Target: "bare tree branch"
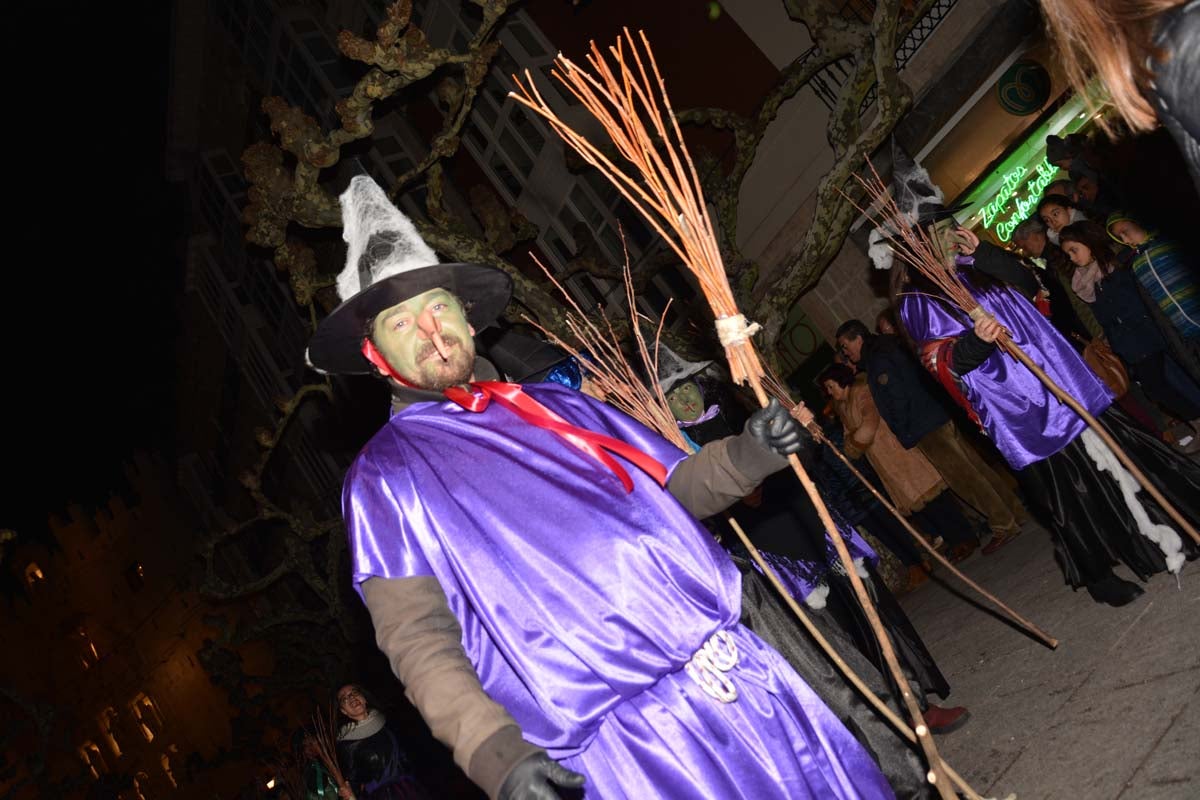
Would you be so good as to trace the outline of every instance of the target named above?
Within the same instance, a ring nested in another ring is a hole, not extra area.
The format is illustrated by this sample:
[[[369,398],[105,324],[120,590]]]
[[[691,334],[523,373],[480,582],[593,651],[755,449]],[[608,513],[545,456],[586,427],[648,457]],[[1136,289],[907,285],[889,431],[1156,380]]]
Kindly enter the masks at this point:
[[[807,26],[815,47],[786,68],[775,86],[760,103],[752,119],[720,109],[695,109],[678,114],[680,122],[706,125],[734,133],[734,166],[726,173],[714,178],[715,168],[708,167],[705,182],[707,198],[717,207],[724,256],[738,300],[749,307],[765,307],[758,320],[765,326],[767,349],[776,339],[794,302],[817,281],[843,245],[856,212],[843,193],[855,194],[850,177],[863,167],[868,156],[889,136],[913,102],[910,89],[900,80],[895,62],[897,44],[929,10],[935,0],[919,0],[908,14],[901,16],[902,0],[879,0],[870,24],[843,17],[841,7],[825,0],[782,0],[791,18]],[[783,103],[792,98],[829,65],[849,58],[852,75],[841,87],[825,131],[836,161],[817,187],[814,217],[794,255],[771,281],[760,281],[758,265],[743,256],[736,244],[738,202],[742,183],[755,160],[760,143]],[[874,88],[876,99],[874,114],[864,130],[863,105]]]

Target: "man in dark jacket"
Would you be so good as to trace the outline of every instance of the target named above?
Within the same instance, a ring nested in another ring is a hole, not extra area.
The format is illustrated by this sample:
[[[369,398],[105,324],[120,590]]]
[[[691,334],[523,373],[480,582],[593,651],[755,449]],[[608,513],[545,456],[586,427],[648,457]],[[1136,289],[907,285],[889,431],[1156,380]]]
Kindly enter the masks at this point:
[[[927,388],[924,375],[915,361],[896,338],[874,335],[859,319],[842,323],[835,334],[838,348],[861,371],[866,373],[871,395],[883,420],[906,449],[916,448],[930,461],[952,491],[986,517],[992,536],[983,553],[990,554],[1016,536],[1026,512],[1013,490],[979,455],[963,436],[937,398]]]

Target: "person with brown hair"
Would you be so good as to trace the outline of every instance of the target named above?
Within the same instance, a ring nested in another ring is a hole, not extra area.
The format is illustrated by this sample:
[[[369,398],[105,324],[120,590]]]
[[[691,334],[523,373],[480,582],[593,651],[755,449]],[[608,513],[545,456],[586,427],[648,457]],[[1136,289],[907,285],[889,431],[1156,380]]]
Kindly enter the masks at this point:
[[[905,516],[916,515],[918,523],[929,536],[943,538],[951,547],[950,560],[956,563],[968,557],[978,546],[970,525],[946,490],[947,484],[929,459],[918,448],[906,449],[881,417],[870,392],[865,374],[856,377],[853,369],[847,366],[834,364],[824,370],[817,379],[834,402],[834,409],[845,430],[845,454],[851,458],[866,457],[898,511]],[[1012,538],[996,537],[984,550],[985,554],[993,552]]]
[[[1161,123],[1168,129],[1187,161],[1195,184],[1200,188],[1200,94],[1195,89],[1200,76],[1200,0],[1042,0],[1042,7],[1050,33],[1056,42],[1067,78],[1076,91],[1084,95],[1090,78],[1094,73],[1105,87],[1118,118],[1134,133],[1148,132]],[[1096,122],[1110,135],[1114,132],[1113,121],[1102,116]]]
[[[1105,229],[1095,222],[1080,222],[1066,226],[1060,234],[1063,249],[1075,266],[1071,289],[1091,306],[1113,350],[1125,363],[1151,399],[1173,416],[1186,422],[1200,418],[1200,388],[1168,350],[1168,342],[1159,327],[1132,271],[1119,268]]]
[[[1035,273],[1041,285],[1048,295],[1049,319],[1065,338],[1081,347],[1093,337],[1101,334],[1102,330],[1088,306],[1063,284],[1069,282],[1073,269],[1068,259],[1059,246],[1049,241],[1047,237],[1045,224],[1035,215],[1021,222],[1012,232],[1012,241],[1026,258],[1035,265],[1042,268],[1040,274]]]
[[[1047,194],[1042,197],[1036,208],[1036,214],[1046,227],[1046,236],[1052,243],[1059,244],[1058,237],[1059,231],[1070,224],[1087,219],[1086,215],[1074,206],[1074,201],[1065,195]]]

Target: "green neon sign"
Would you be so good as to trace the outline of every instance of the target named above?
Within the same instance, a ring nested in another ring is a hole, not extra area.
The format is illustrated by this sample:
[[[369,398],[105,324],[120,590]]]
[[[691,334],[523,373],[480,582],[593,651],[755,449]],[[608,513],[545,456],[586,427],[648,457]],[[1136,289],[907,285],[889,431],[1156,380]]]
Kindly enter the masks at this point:
[[[1046,187],[1054,180],[1059,169],[1044,158],[1031,173],[1024,168],[1015,169],[1006,175],[1003,183],[989,202],[981,210],[984,228],[992,228],[1001,242],[1009,242],[1014,229],[1034,211]],[[1006,218],[996,222],[1002,216],[1011,209]]]

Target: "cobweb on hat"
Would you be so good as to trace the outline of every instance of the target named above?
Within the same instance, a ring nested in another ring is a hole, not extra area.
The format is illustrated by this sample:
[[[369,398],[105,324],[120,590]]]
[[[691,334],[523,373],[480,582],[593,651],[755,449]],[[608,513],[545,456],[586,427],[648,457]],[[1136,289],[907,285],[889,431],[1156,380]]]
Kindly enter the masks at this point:
[[[401,273],[438,264],[438,257],[423,241],[412,222],[393,205],[382,188],[367,176],[356,176],[339,199],[343,218],[343,240],[348,244],[346,262],[337,279],[338,296],[344,301],[382,279]]]
[[[702,371],[712,364],[712,361],[692,362],[685,359],[673,351],[664,343],[660,341],[657,348],[657,380],[664,393],[671,391],[677,383]]]
[[[940,187],[933,182],[927,170],[918,164],[901,148],[893,142],[893,172],[891,186],[892,199],[900,213],[896,219],[886,219],[870,233],[868,241],[868,253],[876,269],[890,269],[893,265],[894,256],[893,243],[901,236],[896,226],[907,220],[909,227],[917,224],[925,216],[943,207],[944,195]]]

